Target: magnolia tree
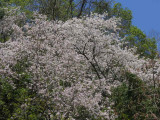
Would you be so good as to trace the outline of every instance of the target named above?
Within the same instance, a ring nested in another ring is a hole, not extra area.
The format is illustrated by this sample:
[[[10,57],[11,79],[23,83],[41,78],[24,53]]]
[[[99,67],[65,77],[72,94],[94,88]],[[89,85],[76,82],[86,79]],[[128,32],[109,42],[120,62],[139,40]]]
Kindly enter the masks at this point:
[[[137,55],[134,54],[135,49],[122,49],[123,39],[118,36],[119,29],[116,25],[120,24],[120,19],[114,18],[114,17],[106,20],[104,19],[107,14],[100,15],[96,14],[92,14],[90,17],[74,18],[65,22],[59,21],[47,21],[47,17],[36,13],[34,15],[34,19],[20,26],[17,21],[25,20],[25,16],[22,14],[17,14],[13,16],[9,14],[0,21],[2,23],[9,22],[6,24],[0,24],[0,28],[6,31],[12,31],[12,35],[9,40],[4,43],[0,43],[0,72],[1,78],[6,78],[9,83],[16,88],[16,86],[12,79],[13,78],[17,79],[25,73],[29,73],[32,81],[27,84],[27,88],[37,91],[37,95],[43,100],[47,100],[46,104],[50,106],[45,109],[49,117],[53,117],[53,113],[59,119],[63,118],[68,119],[78,119],[80,115],[80,108],[86,115],[83,119],[94,119],[98,118],[115,120],[116,116],[111,108],[111,104],[109,101],[109,97],[111,93],[110,87],[119,85],[122,81],[126,82],[125,73],[128,71],[137,75],[148,84],[153,84],[158,85],[158,81],[160,74],[159,60],[142,59],[144,58],[139,59]],[[23,64],[28,64],[22,72],[15,72],[15,67],[19,61],[23,61]]]

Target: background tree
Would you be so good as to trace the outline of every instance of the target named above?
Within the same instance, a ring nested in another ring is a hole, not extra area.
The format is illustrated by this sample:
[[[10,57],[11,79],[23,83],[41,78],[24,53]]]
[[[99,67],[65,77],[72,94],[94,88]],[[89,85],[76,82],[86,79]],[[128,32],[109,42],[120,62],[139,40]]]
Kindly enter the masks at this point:
[[[131,26],[129,30],[129,32],[126,37],[126,41],[128,42],[128,47],[131,47],[129,48],[136,46],[137,48],[137,52],[142,58],[142,56],[147,57],[154,59],[156,56],[157,58],[157,47],[156,40],[153,38],[147,38],[147,36],[139,29],[135,26]]]
[[[145,82],[143,81],[138,77],[136,75],[129,72],[126,72],[127,83],[123,83],[123,84],[112,89],[112,95],[111,100],[114,101],[115,104],[112,106],[115,110],[118,116],[117,120],[136,120],[153,119],[158,120],[158,119],[160,116],[158,113],[160,111],[159,106],[160,100],[157,101],[157,98],[160,99],[159,98],[160,96],[158,95],[160,90],[152,88],[151,86],[147,86]],[[155,94],[157,96],[156,100],[155,98]]]
[[[100,1],[94,0],[96,1],[92,1],[93,6],[92,10],[94,10],[92,11],[99,14],[103,14],[105,12],[109,13],[108,14],[108,16],[111,16],[111,10],[112,6],[110,5],[114,4],[112,2],[114,1],[107,0],[109,1],[103,0],[98,0]]]
[[[36,0],[37,6],[37,7],[40,13],[43,14],[47,15],[49,19],[56,20],[66,20],[70,18],[74,15],[74,4],[73,0],[38,0],[37,2]]]
[[[157,48],[159,52],[159,58],[160,56],[160,33],[154,30],[152,30],[147,34],[148,38],[154,38],[156,40],[157,44]]]

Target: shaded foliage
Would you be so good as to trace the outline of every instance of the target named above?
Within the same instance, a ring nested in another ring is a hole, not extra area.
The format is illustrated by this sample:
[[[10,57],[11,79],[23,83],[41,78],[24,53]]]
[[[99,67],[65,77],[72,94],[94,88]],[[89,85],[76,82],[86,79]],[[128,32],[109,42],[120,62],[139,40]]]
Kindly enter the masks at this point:
[[[156,89],[148,87],[145,83],[134,74],[127,72],[126,75],[127,83],[121,83],[123,84],[113,89],[112,98],[111,98],[114,103],[115,103],[113,107],[115,110],[115,112],[118,116],[117,120],[123,120],[121,119],[128,120],[136,120],[153,119],[157,119],[160,117],[159,114],[159,103],[160,101],[158,99],[158,104],[155,104],[155,99],[154,94],[157,95],[160,93],[156,90]],[[155,93],[153,94],[152,92],[155,91]],[[156,96],[159,98],[160,96]]]

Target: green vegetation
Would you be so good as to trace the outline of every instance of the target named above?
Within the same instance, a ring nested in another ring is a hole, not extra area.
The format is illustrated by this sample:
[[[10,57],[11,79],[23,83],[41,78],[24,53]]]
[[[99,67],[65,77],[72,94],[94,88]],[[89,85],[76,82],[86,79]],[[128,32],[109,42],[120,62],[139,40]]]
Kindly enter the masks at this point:
[[[11,119],[23,120],[27,119],[28,120],[44,120],[43,116],[46,117],[45,110],[47,106],[46,105],[46,101],[41,100],[40,96],[37,96],[36,89],[30,88],[29,87],[32,81],[31,82],[32,78],[31,75],[25,72],[26,66],[27,68],[29,64],[25,62],[27,61],[24,59],[25,60],[17,61],[17,64],[14,66],[12,66],[14,72],[15,71],[18,75],[18,76],[10,78],[6,78],[8,77],[1,76],[0,81],[0,112],[0,119],[3,120],[13,120]]]
[[[115,104],[113,105],[113,109],[114,109],[118,116],[117,120],[137,120],[154,119],[152,118],[156,119],[160,117],[159,115],[160,109],[159,104],[160,106],[160,97],[159,90],[152,87],[153,86],[148,86],[140,79],[134,74],[127,72],[126,75],[127,83],[122,83],[122,85],[112,89],[113,94],[112,92],[111,102],[112,100]]]

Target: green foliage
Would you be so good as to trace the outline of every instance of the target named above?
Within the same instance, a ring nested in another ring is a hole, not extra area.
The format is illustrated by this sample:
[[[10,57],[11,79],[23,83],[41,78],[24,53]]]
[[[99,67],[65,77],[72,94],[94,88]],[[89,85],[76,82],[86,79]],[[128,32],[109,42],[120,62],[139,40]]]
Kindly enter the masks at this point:
[[[87,120],[87,118],[91,118],[90,114],[86,109],[85,107],[81,106],[80,106],[76,109],[78,109],[78,116],[73,117],[77,120]]]
[[[131,25],[132,21],[132,14],[131,10],[130,10],[126,8],[124,9],[120,3],[116,3],[116,5],[115,3],[112,9],[111,14],[111,15],[116,17],[120,17],[121,19],[121,23],[120,27],[121,29],[120,33],[119,33],[121,37],[123,37],[127,34],[129,33],[129,29]]]
[[[0,20],[3,19],[3,18],[5,15],[4,9],[0,9]]]
[[[34,6],[38,9],[40,10],[38,11],[42,14],[43,14],[47,15],[50,20],[61,20],[65,21],[69,19],[70,18],[72,18],[76,14],[78,13],[74,10],[72,9],[75,9],[75,4],[74,2],[70,0],[71,1],[67,0],[39,0],[41,1],[37,1],[38,6]]]
[[[154,99],[151,97],[153,93],[152,94],[153,89],[148,88],[144,82],[135,75],[129,72],[127,72],[126,75],[127,83],[123,83],[123,84],[117,87],[112,89],[112,95],[111,99],[114,103],[113,108],[118,116],[117,120],[138,120],[151,119],[155,119],[155,115],[156,116],[158,117],[159,115],[158,113],[159,109],[158,105],[155,105]]]
[[[33,2],[33,0],[9,0],[9,3],[13,5],[20,6],[22,9],[27,8],[29,4]]]
[[[18,11],[19,13],[22,12],[20,13],[24,12],[27,18],[30,19],[33,17],[33,10],[31,6],[33,6],[34,2],[34,0],[2,0],[2,5],[3,7],[7,7],[9,9],[11,7],[20,7],[20,11]]]
[[[1,76],[0,83],[0,92],[1,90],[0,95],[0,102],[1,104],[0,109],[1,113],[0,114],[0,118],[4,119],[4,118],[8,119],[12,117],[15,113],[19,112],[18,110],[20,109],[22,104],[23,104],[25,100],[28,96],[25,96],[29,94],[28,92],[29,92],[28,88],[24,87],[23,87],[20,85],[16,85],[16,87],[12,85],[8,82],[9,81],[7,80],[12,81],[7,78],[2,78]]]
[[[9,36],[8,36],[1,32],[0,35],[0,42],[4,43],[5,42],[9,39]],[[5,10],[2,8],[4,7],[0,8],[0,17],[0,21],[4,18],[5,14]],[[2,6],[2,3],[0,3],[0,7]]]
[[[59,82],[60,86],[63,86],[64,88],[67,87],[71,87],[71,83],[66,81],[60,80]]]
[[[87,119],[92,120],[103,120],[103,119],[99,117],[100,118],[96,118],[83,106],[78,106],[77,109],[78,114],[74,114],[73,112],[74,116],[73,114],[74,117],[73,118],[77,120],[89,120]]]
[[[31,79],[30,75],[26,73],[25,73],[23,69],[22,70],[23,64],[21,67],[18,62],[15,66],[16,69],[15,72],[20,73],[22,73],[23,71],[23,74],[18,76],[18,80],[17,78],[7,78],[3,76],[1,76],[0,81],[0,97],[1,105],[0,109],[1,113],[0,112],[0,117],[4,119],[4,118],[9,119],[12,117],[14,117],[14,114],[17,114],[23,112],[21,111],[25,112],[21,109],[21,105],[25,104],[25,100],[29,98],[32,95],[28,92],[30,91],[27,86],[29,83]],[[19,71],[20,69],[21,71],[21,72]]]
[[[4,43],[9,40],[10,37],[7,35],[0,33],[0,42],[3,43]]]
[[[101,0],[99,1],[95,1],[92,3],[93,5],[94,10],[92,11],[99,14],[104,14],[102,13],[107,12],[109,15],[110,17],[111,9],[111,2],[105,0]]]
[[[18,63],[14,66],[11,66],[13,71],[17,73],[19,75],[16,77],[8,78],[4,76],[0,76],[0,119],[6,119],[10,120],[14,119],[19,120],[26,120],[24,119],[31,120],[44,120],[48,114],[48,113],[45,112],[46,107],[47,107],[45,99],[41,100],[40,96],[37,96],[37,92],[29,87],[29,85],[32,81],[31,80],[32,78],[30,74],[26,73],[26,69],[29,65],[26,58],[23,59],[16,62]]]
[[[139,29],[135,26],[131,26],[129,32],[128,36],[126,37],[126,41],[130,42],[129,43],[128,45],[130,48],[136,46],[137,48],[137,55],[138,53],[141,57],[142,56],[153,59],[157,56],[157,48],[156,41],[155,39],[151,39],[147,38],[145,34]]]

